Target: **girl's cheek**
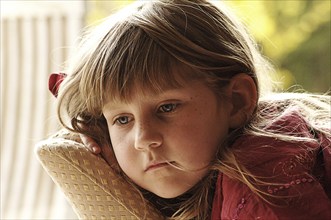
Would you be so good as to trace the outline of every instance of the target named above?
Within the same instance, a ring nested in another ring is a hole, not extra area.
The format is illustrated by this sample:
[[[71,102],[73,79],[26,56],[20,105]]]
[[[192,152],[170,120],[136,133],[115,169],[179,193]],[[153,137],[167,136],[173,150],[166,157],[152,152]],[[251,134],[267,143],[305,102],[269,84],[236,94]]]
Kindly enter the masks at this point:
[[[128,148],[129,144],[125,137],[122,135],[112,135],[111,137],[113,150],[114,150],[115,155],[118,159],[122,159],[123,155],[124,155],[128,154],[130,149]]]

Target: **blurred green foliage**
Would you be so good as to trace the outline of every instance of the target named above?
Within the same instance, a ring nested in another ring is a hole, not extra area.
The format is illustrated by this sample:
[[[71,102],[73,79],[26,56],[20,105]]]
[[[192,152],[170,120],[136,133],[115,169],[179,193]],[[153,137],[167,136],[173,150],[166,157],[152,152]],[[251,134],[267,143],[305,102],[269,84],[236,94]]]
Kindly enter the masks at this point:
[[[224,1],[231,9],[245,23],[259,45],[263,54],[267,57],[274,66],[276,70],[276,76],[275,80],[281,81],[281,87],[286,90],[294,85],[300,85],[305,91],[322,93],[327,92],[331,87],[330,70],[331,52],[330,43],[330,0],[226,0]],[[135,0],[120,0],[116,1],[110,0],[100,0],[98,1],[87,1],[87,23],[91,24],[130,3]]]
[[[246,25],[261,47],[263,54],[269,58],[276,69],[278,78],[282,81],[282,88],[287,90],[290,86],[299,85],[306,91],[323,93],[329,90],[331,85],[330,72],[331,53],[330,42],[330,0],[238,0],[234,1],[225,1],[243,21]]]

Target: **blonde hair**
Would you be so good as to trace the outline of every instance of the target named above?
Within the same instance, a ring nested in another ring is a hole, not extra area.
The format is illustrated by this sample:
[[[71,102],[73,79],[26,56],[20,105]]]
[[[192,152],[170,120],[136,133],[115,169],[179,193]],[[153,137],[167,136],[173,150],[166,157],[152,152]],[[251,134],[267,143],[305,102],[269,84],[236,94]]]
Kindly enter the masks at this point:
[[[110,143],[107,125],[102,113],[102,106],[111,99],[120,99],[129,100],[132,92],[132,88],[137,85],[147,91],[161,91],[167,88],[180,87],[186,80],[202,79],[217,93],[222,94],[222,89],[231,77],[240,73],[246,73],[254,79],[260,95],[267,94],[265,89],[273,88],[268,77],[274,71],[258,51],[254,42],[248,34],[243,25],[222,5],[218,8],[206,0],[154,0],[140,3],[116,14],[108,18],[91,32],[86,34],[76,58],[68,72],[68,76],[61,87],[58,100],[58,113],[60,122],[68,129],[93,137],[99,144]],[[199,219],[206,219],[210,214],[211,205],[209,200],[205,198],[210,189],[211,175],[195,187],[196,192],[191,199],[184,203],[179,211],[174,215],[179,219],[189,219],[195,217]],[[255,192],[263,198],[263,194],[254,185],[257,179],[249,174],[242,165],[238,164],[230,146],[221,146],[220,153],[213,169],[218,170],[245,183]],[[266,118],[261,114],[273,98],[268,100],[262,100],[255,114],[242,132],[258,135],[272,135],[260,129]],[[319,108],[320,103],[316,103],[312,110]],[[287,140],[292,138],[286,135]],[[306,114],[311,116],[311,111]]]

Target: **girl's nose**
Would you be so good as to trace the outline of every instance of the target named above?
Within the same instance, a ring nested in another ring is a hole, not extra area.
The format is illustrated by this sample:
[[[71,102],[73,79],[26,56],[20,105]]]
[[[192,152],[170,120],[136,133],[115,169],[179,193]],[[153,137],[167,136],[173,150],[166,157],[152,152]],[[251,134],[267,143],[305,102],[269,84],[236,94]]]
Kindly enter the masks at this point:
[[[148,150],[149,148],[153,148],[161,146],[163,141],[162,136],[159,130],[149,122],[149,123],[143,122],[145,123],[137,123],[136,128],[135,139],[134,148],[138,150]]]

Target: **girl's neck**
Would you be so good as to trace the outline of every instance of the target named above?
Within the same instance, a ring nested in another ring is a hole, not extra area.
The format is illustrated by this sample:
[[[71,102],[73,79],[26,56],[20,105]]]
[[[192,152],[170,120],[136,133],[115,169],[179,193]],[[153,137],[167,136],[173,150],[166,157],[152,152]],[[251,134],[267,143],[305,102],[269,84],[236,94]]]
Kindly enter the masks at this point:
[[[168,217],[171,217],[180,207],[182,203],[186,201],[192,197],[192,192],[187,192],[177,197],[173,198],[163,198],[156,195],[148,191],[144,191],[146,192],[143,192],[144,197],[152,203],[156,208],[158,210],[164,215]]]

